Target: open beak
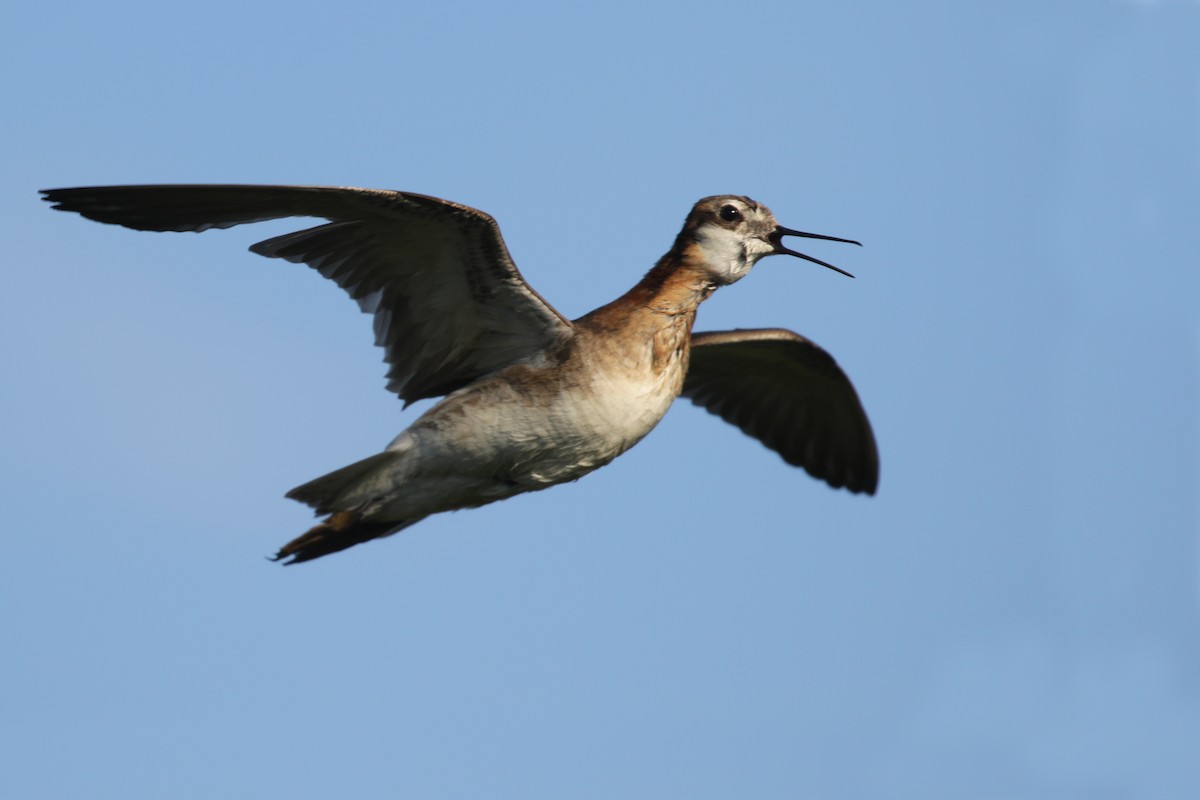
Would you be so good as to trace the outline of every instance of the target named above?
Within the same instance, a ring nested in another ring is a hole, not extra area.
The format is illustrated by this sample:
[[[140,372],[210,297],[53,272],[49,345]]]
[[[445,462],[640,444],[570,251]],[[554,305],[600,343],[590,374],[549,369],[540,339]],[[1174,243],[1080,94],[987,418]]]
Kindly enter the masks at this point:
[[[782,244],[782,236],[794,236],[861,245],[858,241],[823,235],[803,232],[778,226],[768,237],[768,241],[774,248],[773,254],[785,254],[797,257],[825,267],[852,278],[852,274],[828,263],[796,251],[790,249]]]

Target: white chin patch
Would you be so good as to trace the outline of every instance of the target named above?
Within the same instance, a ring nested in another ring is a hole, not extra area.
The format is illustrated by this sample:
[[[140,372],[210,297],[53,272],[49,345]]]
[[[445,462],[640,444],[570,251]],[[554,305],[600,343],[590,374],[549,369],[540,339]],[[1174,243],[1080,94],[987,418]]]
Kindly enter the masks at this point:
[[[759,255],[748,253],[746,248],[749,243],[736,233],[713,225],[706,225],[697,230],[697,242],[703,254],[705,263],[712,274],[720,283],[730,283],[739,279],[745,275]]]
[[[725,284],[728,285],[738,281],[746,275],[750,271],[751,265],[746,262],[735,269],[731,269],[725,277]]]
[[[745,243],[747,254],[753,261],[774,252],[774,246],[766,241],[757,238],[747,239]]]

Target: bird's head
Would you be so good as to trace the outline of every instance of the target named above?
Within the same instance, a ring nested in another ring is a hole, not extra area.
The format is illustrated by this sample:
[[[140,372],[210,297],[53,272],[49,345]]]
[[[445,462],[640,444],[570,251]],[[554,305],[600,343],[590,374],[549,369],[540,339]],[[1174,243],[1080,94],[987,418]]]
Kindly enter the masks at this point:
[[[698,263],[718,286],[730,284],[745,276],[760,258],[771,255],[786,254],[804,259],[852,277],[849,273],[825,262],[790,249],[782,244],[783,236],[795,236],[856,244],[861,244],[853,240],[802,232],[780,226],[768,208],[744,196],[719,195],[705,198],[697,202],[690,213],[677,243],[693,263]]]

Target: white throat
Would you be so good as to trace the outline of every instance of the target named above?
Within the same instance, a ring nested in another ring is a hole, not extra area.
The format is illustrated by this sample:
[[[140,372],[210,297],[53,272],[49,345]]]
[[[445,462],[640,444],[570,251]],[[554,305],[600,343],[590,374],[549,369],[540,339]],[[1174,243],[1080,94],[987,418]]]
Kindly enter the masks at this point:
[[[718,282],[724,284],[733,283],[746,275],[760,258],[772,252],[773,249],[770,244],[756,237],[749,237],[735,231],[714,225],[703,225],[696,231],[696,241],[702,253],[706,267]]]

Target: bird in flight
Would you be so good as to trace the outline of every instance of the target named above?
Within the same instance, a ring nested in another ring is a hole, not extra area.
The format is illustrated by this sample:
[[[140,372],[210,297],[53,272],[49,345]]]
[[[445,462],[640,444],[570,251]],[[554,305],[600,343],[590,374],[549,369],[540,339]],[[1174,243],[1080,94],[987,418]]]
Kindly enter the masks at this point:
[[[424,398],[441,398],[381,452],[301,485],[286,495],[312,507],[322,521],[281,548],[273,558],[291,564],[312,560],[402,530],[435,513],[475,507],[577,479],[611,462],[650,432],[679,395],[721,417],[831,487],[873,495],[880,466],[873,432],[852,384],[828,352],[788,329],[762,329],[693,333],[696,309],[715,289],[741,280],[762,257],[785,254],[850,274],[783,245],[784,236],[855,242],[781,227],[768,208],[744,196],[718,195],[696,202],[670,250],[626,294],[573,321],[562,316],[531,288],[518,272],[492,216],[464,205],[414,193],[339,187],[226,185],[148,185],[51,189],[41,192],[55,209],[138,230],[198,232],[287,217],[322,218],[326,223],[256,243],[249,249],[260,255],[308,265],[346,291],[373,318],[376,343],[385,350],[388,389],[408,403]]]

